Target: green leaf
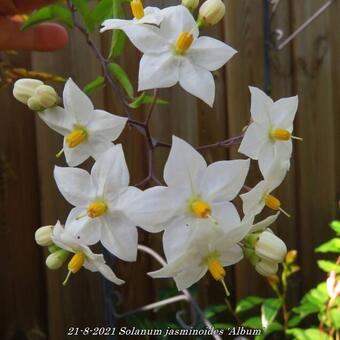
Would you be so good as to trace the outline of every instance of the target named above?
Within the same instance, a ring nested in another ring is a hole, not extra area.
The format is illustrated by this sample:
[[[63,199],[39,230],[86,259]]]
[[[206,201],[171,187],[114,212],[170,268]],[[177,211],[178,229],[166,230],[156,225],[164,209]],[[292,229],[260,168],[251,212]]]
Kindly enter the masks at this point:
[[[333,327],[334,325],[336,329],[340,329],[340,310],[338,308],[334,308],[330,310],[330,317]]]
[[[88,94],[101,87],[105,85],[105,81],[104,77],[100,76],[99,76],[94,80],[92,81],[84,87],[83,91],[87,94]]]
[[[256,317],[252,317],[243,322],[242,326],[246,327],[258,329],[262,329],[262,327],[261,318],[257,316]]]
[[[245,298],[240,300],[237,305],[236,309],[236,313],[241,313],[250,309],[251,309],[260,304],[263,302],[263,298],[255,296],[249,296]]]
[[[92,16],[92,12],[90,8],[87,0],[71,0],[73,4],[82,18],[88,31],[89,32],[93,32],[95,27],[95,22]]]
[[[289,319],[288,323],[288,327],[291,328],[296,326],[301,322],[303,318],[302,319],[299,315],[295,315]]]
[[[124,32],[120,30],[113,30],[112,33],[110,52],[109,55],[109,59],[119,57],[123,51],[125,46],[126,36]],[[112,13],[112,17],[121,19],[125,18],[125,16],[124,11],[122,6],[123,0],[112,0],[113,2]]]
[[[208,306],[205,310],[205,312],[204,312],[207,319],[213,318],[215,316],[227,310],[227,306],[223,304],[218,304],[220,305],[216,305]]]
[[[283,325],[276,321],[273,321],[262,333],[262,334],[255,337],[255,340],[260,340],[264,339],[269,335],[273,333],[283,331],[284,329]]]
[[[335,221],[337,220],[333,221],[332,221],[330,225],[330,227],[338,234],[336,235],[340,235],[340,221]]]
[[[93,9],[92,16],[93,20],[96,25],[101,25],[105,19],[111,18],[113,9],[113,6],[116,1],[114,0],[101,0],[97,5],[94,10]]]
[[[227,323],[214,323],[212,324],[215,330],[216,329],[222,329],[227,330],[231,328],[235,327],[235,325]]]
[[[53,5],[45,7],[32,13],[22,26],[23,30],[33,27],[44,22],[51,21],[57,21],[65,24],[71,28],[73,24],[72,21],[72,17],[70,11],[62,5]]]
[[[301,319],[305,318],[306,317],[311,314],[315,314],[319,312],[319,308],[317,305],[310,303],[304,303],[299,306],[295,307],[292,309],[294,313],[298,314]]]
[[[325,253],[329,252],[340,253],[340,238],[334,238],[329,241],[323,244],[314,250],[317,252]]]
[[[294,339],[297,340],[327,340],[331,339],[327,334],[322,332],[318,329],[314,328],[306,329],[308,330],[298,328],[288,329],[287,332],[288,334],[294,336]]]
[[[271,299],[266,299],[263,303],[261,307],[261,317],[262,327],[264,328],[268,328],[269,326],[274,320],[280,309],[282,305],[282,300],[278,298],[269,298]]]
[[[144,104],[151,104],[153,101],[153,97],[151,96],[146,95],[146,92],[143,92],[140,96],[136,97],[134,101],[129,104],[130,107],[134,109],[138,108],[139,107]],[[165,105],[163,104],[168,104],[168,102],[162,99],[157,99],[156,104],[160,104]]]
[[[133,85],[132,85],[128,76],[124,70],[121,66],[115,63],[110,63],[108,66],[108,67],[110,71],[116,78],[124,89],[130,98],[133,98],[134,94],[134,92]]]
[[[340,272],[340,265],[338,265],[334,262],[325,260],[318,260],[317,263],[320,269],[321,269],[326,272],[330,272],[334,270],[335,271],[339,274]]]

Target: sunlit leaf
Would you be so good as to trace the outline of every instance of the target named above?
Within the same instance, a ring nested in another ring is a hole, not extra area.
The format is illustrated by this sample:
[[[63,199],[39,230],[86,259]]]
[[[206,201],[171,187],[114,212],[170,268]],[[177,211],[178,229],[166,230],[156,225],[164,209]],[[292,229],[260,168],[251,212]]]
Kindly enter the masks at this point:
[[[133,98],[134,94],[134,90],[129,78],[127,74],[121,66],[115,63],[110,63],[108,66],[110,71],[115,77],[119,82],[126,92],[130,98]]]
[[[340,238],[334,238],[329,241],[325,243],[324,243],[314,250],[317,252],[325,253],[329,252],[340,253]]]
[[[99,76],[94,80],[92,81],[83,88],[84,92],[88,94],[101,87],[105,85],[105,81],[104,77],[100,76]]]
[[[263,303],[261,307],[261,317],[262,327],[264,328],[268,328],[269,326],[274,320],[280,309],[282,305],[282,300],[278,298],[269,298],[271,299],[266,299]]]
[[[318,263],[319,268],[326,272],[330,272],[334,270],[335,271],[338,273],[340,273],[340,266],[335,263],[335,262],[324,260],[320,260],[316,262]]]
[[[240,313],[248,310],[255,307],[263,302],[263,298],[255,296],[249,296],[245,298],[240,300],[237,305],[236,310],[237,313]]]

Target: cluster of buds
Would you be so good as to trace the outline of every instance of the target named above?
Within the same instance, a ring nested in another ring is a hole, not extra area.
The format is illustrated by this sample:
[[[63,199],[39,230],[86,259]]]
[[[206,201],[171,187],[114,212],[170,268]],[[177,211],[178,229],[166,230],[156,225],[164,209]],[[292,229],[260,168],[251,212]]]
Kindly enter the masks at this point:
[[[43,247],[47,247],[50,253],[50,254],[46,259],[46,265],[49,269],[54,270],[60,269],[70,255],[69,252],[56,246],[51,239],[51,235],[53,231],[54,226],[43,226],[38,229],[35,233],[35,240],[37,244]]]
[[[14,86],[13,94],[16,99],[22,103],[28,106],[31,110],[36,111],[42,111],[45,109],[59,105],[60,99],[53,87],[46,85],[40,80],[27,78],[17,80]]]
[[[278,264],[284,261],[285,257],[287,253],[287,248],[284,242],[279,238],[270,230],[266,230],[261,232],[251,234],[246,237],[243,242],[244,246],[245,255],[248,259],[254,266],[256,271],[260,274],[266,277],[272,276],[277,273],[278,269]]]

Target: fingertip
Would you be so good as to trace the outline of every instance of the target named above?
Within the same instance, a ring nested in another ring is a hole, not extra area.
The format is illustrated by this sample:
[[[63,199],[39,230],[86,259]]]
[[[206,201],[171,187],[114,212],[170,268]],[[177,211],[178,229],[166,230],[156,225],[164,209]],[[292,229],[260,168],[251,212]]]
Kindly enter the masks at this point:
[[[68,34],[65,28],[57,24],[50,23],[46,23],[40,25],[34,29],[34,45],[32,49],[36,51],[48,52],[53,51],[59,50],[65,47],[68,42]]]

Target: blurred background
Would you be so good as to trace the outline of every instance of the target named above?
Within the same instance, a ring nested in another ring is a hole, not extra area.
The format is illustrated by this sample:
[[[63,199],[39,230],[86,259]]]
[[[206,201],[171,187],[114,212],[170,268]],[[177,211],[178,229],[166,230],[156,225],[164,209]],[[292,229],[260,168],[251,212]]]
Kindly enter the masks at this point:
[[[293,278],[290,301],[295,304],[307,290],[326,277],[317,267],[314,247],[330,238],[331,232],[327,225],[338,214],[339,180],[340,45],[340,4],[337,0],[292,41],[280,49],[276,48],[324,4],[323,0],[280,1],[244,0],[227,0],[227,16],[222,24],[202,32],[223,40],[239,51],[226,67],[214,73],[217,87],[215,107],[211,109],[178,87],[160,91],[160,98],[169,100],[171,104],[157,108],[151,122],[153,135],[170,143],[172,133],[197,146],[216,142],[239,134],[249,120],[250,99],[248,85],[253,85],[263,89],[275,99],[298,94],[300,101],[295,127],[295,135],[303,137],[304,141],[295,143],[291,170],[276,194],[292,218],[280,217],[274,228],[290,249],[298,249],[298,263],[303,269]],[[66,270],[54,272],[47,270],[44,263],[46,254],[34,242],[34,232],[37,227],[54,223],[59,219],[64,222],[70,208],[58,191],[52,175],[54,164],[65,165],[62,159],[54,158],[63,143],[61,137],[46,126],[23,105],[15,101],[11,94],[12,88],[8,87],[0,90],[0,269],[0,339],[65,339],[68,327],[104,326],[113,322],[111,293],[118,288],[106,284],[98,274],[82,271],[71,279],[67,287],[61,285]],[[1,59],[16,66],[73,78],[82,87],[101,74],[101,68],[79,32],[71,31],[69,46],[59,53],[23,53],[2,55]],[[152,280],[145,274],[159,265],[146,255],[140,253],[136,263],[114,262],[114,268],[118,275],[126,280],[127,284],[118,289],[123,301],[116,309],[123,312],[157,300],[164,288],[173,290],[171,280]],[[234,301],[251,294],[266,296],[271,294],[265,279],[257,274],[245,260],[228,272],[227,280]],[[136,131],[127,129],[122,139],[130,170],[132,185],[147,176],[147,160],[143,138]],[[223,302],[223,291],[207,276],[196,289],[200,305],[204,307],[210,304]],[[92,95],[97,107],[118,114],[123,113],[119,101],[109,87]],[[140,53],[128,43],[121,64],[127,70],[136,88]],[[203,154],[209,162],[220,159],[242,157],[235,148],[210,150]],[[161,235],[147,235],[140,232],[140,243],[161,251]],[[108,49],[110,36],[98,34],[95,39],[104,52]],[[157,154],[157,167],[160,175],[168,150],[159,150]],[[179,1],[144,1],[161,7],[179,3]],[[255,168],[247,182],[250,186],[260,180]],[[146,113],[147,107],[135,111],[135,119],[142,119]],[[280,41],[276,43],[277,29],[284,34]],[[157,320],[157,315],[148,315]]]

